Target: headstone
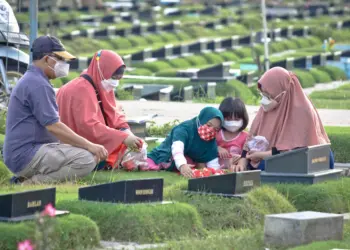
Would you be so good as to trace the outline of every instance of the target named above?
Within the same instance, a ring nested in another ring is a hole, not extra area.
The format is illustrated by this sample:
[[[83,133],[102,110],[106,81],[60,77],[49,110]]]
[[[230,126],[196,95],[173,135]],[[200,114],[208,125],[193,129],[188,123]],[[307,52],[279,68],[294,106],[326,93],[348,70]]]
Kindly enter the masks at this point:
[[[294,65],[294,58],[287,58],[287,59],[280,61],[276,61],[278,62],[271,63],[271,68],[274,67],[282,67],[288,70],[289,70],[293,69]]]
[[[303,19],[308,19],[310,16],[310,11],[306,10],[305,9],[302,13]]]
[[[312,56],[312,65],[317,66],[325,66],[326,64],[326,56],[323,54],[319,54],[321,55],[316,55]]]
[[[347,21],[343,21],[343,23],[342,27],[345,28],[350,28],[350,20],[345,20]]]
[[[190,101],[192,101],[193,97],[193,86],[186,86],[188,87],[184,87],[184,100],[185,102]]]
[[[286,69],[290,71],[293,70],[294,66],[294,58],[290,57],[292,58],[287,58],[286,61]]]
[[[214,82],[208,82],[207,85],[207,95],[209,99],[211,99],[215,100],[216,98],[216,83]]]
[[[306,69],[310,70],[312,67],[312,56],[306,56]]]
[[[103,202],[118,203],[134,203],[157,202],[163,202],[163,179],[141,179],[139,180],[127,180],[109,183],[102,184],[79,188],[79,199],[82,200]]]
[[[197,74],[199,70],[200,69],[194,68],[190,68],[188,69],[182,70],[178,70],[176,74],[176,77],[193,78],[197,78]]]
[[[192,53],[202,53],[206,51],[207,49],[208,40],[206,39],[199,39],[198,41],[191,44],[189,44],[188,49],[189,47],[189,52]]]
[[[108,26],[107,29],[107,36],[110,38],[114,38],[116,35],[116,27],[114,26]]]
[[[125,55],[122,57],[125,65],[127,67],[131,67],[131,62],[132,62],[130,53],[129,55]]]
[[[121,14],[120,12],[120,16],[123,21],[129,22],[133,22],[135,19],[134,15],[130,14],[132,13],[126,12],[122,12]]]
[[[141,85],[134,85],[132,91],[133,98],[134,100],[138,100],[142,98],[142,94],[143,86]]]
[[[55,208],[56,188],[48,188],[46,189],[28,191],[16,193],[4,194],[0,195],[0,221],[11,222],[17,222],[27,220],[33,220],[35,217],[35,213],[43,211],[46,205],[50,204]],[[56,210],[56,215],[64,214],[69,213],[66,211],[60,211]]]
[[[116,30],[116,35],[123,37],[126,37],[131,34],[131,29],[127,28],[122,29]]]
[[[340,61],[342,53],[341,51],[337,51],[333,53],[333,60],[336,61]]]
[[[232,64],[232,62],[225,62],[209,67],[210,68],[205,68],[198,71],[197,76],[199,79],[201,78],[209,80],[211,79],[213,80],[220,79],[224,79],[229,77],[230,75],[229,71]]]
[[[202,15],[217,15],[218,11],[218,10],[215,6],[211,6],[206,8],[199,13]]]
[[[154,33],[158,33],[158,32],[162,31],[162,30],[164,23],[162,22],[157,22],[154,24],[149,26],[148,28],[148,32]]]
[[[293,36],[293,31],[294,27],[293,26],[289,26],[288,29],[287,39],[288,38],[292,38]]]
[[[294,68],[306,69],[307,65],[307,61],[306,57],[300,57],[302,58],[298,58],[294,59]]]
[[[309,36],[309,27],[308,26],[304,26],[303,31],[303,36],[305,37]]]
[[[181,44],[183,45],[174,46],[173,49],[173,55],[180,56],[184,56],[189,54],[189,45],[187,44]]]
[[[172,85],[166,88],[161,89],[159,92],[159,101],[163,101],[167,102],[171,100],[171,92],[172,92],[174,88]]]
[[[210,193],[219,195],[232,197],[243,194],[251,190],[252,188],[260,186],[260,170],[256,170],[254,171],[248,171],[232,173],[221,175],[215,175],[207,177],[191,179],[188,182],[188,191],[192,192],[205,193]]]
[[[239,37],[238,42],[239,45],[250,45],[252,41],[251,40],[251,35],[247,35],[249,36],[245,36]]]
[[[254,45],[256,38],[256,32],[252,32],[250,36],[250,45]]]
[[[131,55],[131,60],[134,61],[145,61],[147,59],[151,58],[151,50],[152,49],[149,48],[145,49],[139,52],[137,52]]]
[[[308,211],[300,212],[266,215],[265,218],[264,232],[265,244],[276,247],[282,247],[284,248],[307,244],[315,241],[342,240],[343,238],[343,231],[344,217],[340,214],[333,214]]]
[[[233,18],[229,17],[225,17],[225,18],[220,19],[220,23],[225,26],[227,26],[233,23]]]
[[[274,29],[273,32],[273,40],[278,41],[282,40],[281,39],[281,28],[277,28],[279,29]]]
[[[154,20],[156,16],[156,13],[153,8],[148,8],[150,9],[146,9],[138,12],[138,15],[139,19],[144,20]]]
[[[163,26],[162,30],[166,32],[172,32],[177,30],[181,24],[181,22],[179,21],[173,21],[172,23],[163,25]]]
[[[246,73],[237,77],[237,81],[238,80],[246,84],[247,85],[251,84],[253,81],[254,75],[254,71],[250,71]]]
[[[94,37],[95,33],[95,29],[91,28],[89,29],[87,29],[87,37],[91,39],[93,39],[95,36]]]
[[[319,17],[323,15],[324,13],[324,9],[322,8],[317,8],[316,11],[316,13],[315,13],[317,17]]]
[[[269,157],[265,159],[265,172],[261,174],[262,182],[283,182],[292,183],[299,182],[307,184],[311,184],[327,180],[336,179],[340,178],[341,169],[330,169],[330,147],[329,143],[324,145],[321,145],[306,147],[299,149],[293,150]]]
[[[78,70],[79,66],[79,58],[72,60],[68,62],[70,66],[70,70]]]
[[[142,35],[140,36],[145,35],[143,34],[147,32],[147,24],[141,23],[141,24],[134,26],[131,28],[131,33],[135,35]]]
[[[155,58],[160,58],[162,59],[171,57],[173,54],[173,47],[175,47],[171,44],[170,44],[168,45],[167,45],[159,49],[152,51],[152,57]]]
[[[103,29],[99,30],[96,30],[94,34],[94,37],[97,38],[107,38],[108,36],[108,29]]]
[[[210,40],[207,46],[207,49],[213,51],[217,51],[221,49],[222,39],[220,38],[216,38],[218,39],[215,39],[211,41]]]
[[[237,36],[232,36],[231,38],[223,39],[221,43],[221,47],[225,49],[231,49],[235,48],[239,46],[239,41],[238,43],[239,37]]]

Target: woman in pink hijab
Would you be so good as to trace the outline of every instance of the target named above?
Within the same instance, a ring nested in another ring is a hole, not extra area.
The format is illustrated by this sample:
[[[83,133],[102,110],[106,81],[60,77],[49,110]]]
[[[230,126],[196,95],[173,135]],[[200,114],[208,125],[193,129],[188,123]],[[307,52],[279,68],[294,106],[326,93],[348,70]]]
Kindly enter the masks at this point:
[[[76,133],[92,142],[101,144],[107,149],[109,156],[106,163],[100,164],[100,168],[110,168],[116,165],[116,164],[125,153],[127,147],[138,148],[142,147],[142,140],[134,135],[130,130],[120,106],[116,102],[114,90],[119,84],[119,80],[124,76],[125,65],[121,57],[113,51],[105,50],[101,50],[95,54],[87,70],[83,72],[80,76],[60,88],[57,94],[57,101],[59,108],[59,113],[61,121],[71,128]]]
[[[264,170],[264,158],[281,152],[309,146],[325,144],[329,143],[330,141],[325,131],[318,113],[310,100],[304,92],[298,79],[294,74],[280,67],[274,67],[269,70],[262,76],[258,82],[258,88],[262,95],[261,106],[252,124],[250,131],[250,136],[263,136],[269,141],[269,147],[268,151],[262,152],[249,152],[245,151],[241,156],[247,158],[246,166],[240,165],[236,166],[236,171],[242,171],[247,168]],[[334,168],[334,160],[333,153],[330,151],[330,168]],[[260,163],[254,167],[248,163],[249,160]]]

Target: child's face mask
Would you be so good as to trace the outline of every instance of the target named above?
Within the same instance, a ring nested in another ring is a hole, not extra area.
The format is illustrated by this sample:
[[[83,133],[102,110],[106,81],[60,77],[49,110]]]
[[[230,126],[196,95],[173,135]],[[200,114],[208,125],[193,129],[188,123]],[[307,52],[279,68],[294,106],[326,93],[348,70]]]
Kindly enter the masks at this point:
[[[198,133],[201,139],[205,141],[210,141],[214,139],[216,135],[216,131],[215,128],[209,126],[205,124],[206,125],[199,126],[198,129]]]
[[[224,123],[223,127],[227,130],[231,132],[237,132],[243,125],[243,120],[241,119],[237,121],[229,121],[225,120]]]

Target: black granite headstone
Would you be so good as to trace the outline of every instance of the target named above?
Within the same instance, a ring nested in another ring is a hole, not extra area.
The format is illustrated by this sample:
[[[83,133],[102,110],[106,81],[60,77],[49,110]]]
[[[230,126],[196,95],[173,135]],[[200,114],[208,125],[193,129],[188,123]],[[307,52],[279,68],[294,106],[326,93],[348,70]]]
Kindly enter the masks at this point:
[[[99,38],[97,37],[102,37],[104,38],[108,36],[108,30],[106,29],[101,29],[103,30],[99,30],[95,31],[94,37]]]
[[[220,23],[225,26],[232,24],[234,22],[233,18],[229,17],[224,18],[220,19]]]
[[[197,42],[190,44],[189,43],[188,49],[189,47],[189,52],[192,53],[201,53],[207,50],[207,47],[208,41],[204,39],[202,39]]]
[[[123,203],[130,203],[153,202],[163,202],[163,179],[151,179],[129,180],[120,181],[116,182],[108,183],[85,187],[79,189],[79,199],[81,200],[96,201],[100,202]]]
[[[216,40],[209,41],[208,46],[207,44],[207,49],[210,50],[215,51],[221,49],[221,45],[222,41],[221,39],[214,39]]]
[[[226,78],[230,76],[229,71],[232,63],[230,62],[226,62],[208,68],[202,69],[197,72],[197,77],[200,78],[204,78],[210,80],[211,78],[214,79],[221,79]]]
[[[294,59],[294,67],[297,68],[306,69],[307,67],[307,58],[305,57],[300,57],[302,58],[298,58]]]
[[[231,49],[237,46],[238,46],[238,41],[239,37],[237,36],[232,36],[231,38],[223,39],[221,43],[221,47],[224,49]]]
[[[137,52],[131,55],[131,60],[134,61],[143,61],[147,59],[151,58],[151,49],[145,49],[139,52]]]
[[[162,59],[170,57],[173,55],[173,45],[167,45],[159,49],[152,51],[152,58],[162,58]]]
[[[238,42],[239,45],[250,45],[251,43],[251,36],[249,35],[250,36],[239,37]]]
[[[350,50],[345,50],[341,52],[341,56],[344,57],[350,57]]]
[[[216,175],[207,177],[191,179],[188,182],[188,191],[196,192],[201,193],[212,193],[226,196],[243,194],[247,192],[253,188],[260,186],[260,170],[256,170],[254,171],[248,171],[242,172],[232,173],[221,175]]]
[[[248,85],[252,83],[253,81],[254,76],[254,72],[248,72],[244,74],[237,77],[238,80]]]
[[[36,190],[17,193],[6,194],[0,195],[0,221],[12,222],[16,222],[26,220],[31,220],[35,218],[35,213],[43,211],[46,205],[50,204],[55,208],[56,188],[48,188],[46,189]],[[56,215],[68,213],[67,211],[56,211]]]
[[[120,36],[125,37],[131,34],[131,29],[126,28],[124,29],[120,29],[115,31],[116,35]]]
[[[343,21],[342,27],[345,28],[350,28],[350,20],[345,20],[347,21]]]
[[[79,60],[77,59],[75,59],[68,62],[70,66],[71,71],[72,70],[78,70],[79,68]]]
[[[180,24],[180,22],[178,21],[174,21],[168,24],[166,24],[162,26],[162,30],[166,32],[172,32],[178,29],[178,28]]]
[[[179,56],[184,55],[189,53],[189,45],[187,44],[181,44],[183,45],[174,46],[173,49],[173,55]]]
[[[312,56],[312,65],[317,66],[324,66],[326,62],[326,56],[322,54],[318,55],[316,55]]]
[[[131,33],[135,35],[142,35],[147,32],[147,26],[143,25],[135,25],[137,26],[133,26],[131,29]]]
[[[139,19],[144,20],[154,20],[155,18],[155,14],[156,14],[153,9],[149,8],[149,9],[142,10],[138,12]]]

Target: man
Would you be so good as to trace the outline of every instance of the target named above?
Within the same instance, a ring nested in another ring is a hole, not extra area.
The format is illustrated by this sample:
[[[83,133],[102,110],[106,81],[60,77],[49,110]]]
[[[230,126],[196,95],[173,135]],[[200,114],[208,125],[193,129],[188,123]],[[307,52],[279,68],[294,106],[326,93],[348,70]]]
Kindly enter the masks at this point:
[[[106,160],[107,152],[103,146],[92,143],[76,134],[68,127],[60,122],[54,89],[51,85],[49,80],[67,76],[69,71],[69,65],[66,61],[76,58],[67,52],[62,44],[57,38],[50,36],[41,36],[35,40],[32,46],[33,62],[24,75],[18,82],[12,92],[9,103],[6,126],[6,136],[4,146],[4,159],[7,166],[18,177],[16,181],[22,181],[26,184],[41,183],[49,183],[67,180],[71,180],[88,175],[101,160]]]

